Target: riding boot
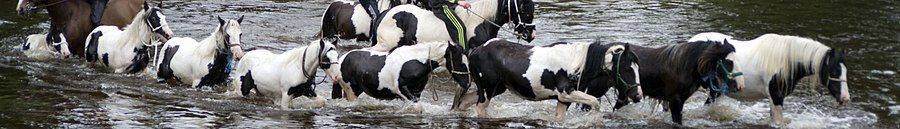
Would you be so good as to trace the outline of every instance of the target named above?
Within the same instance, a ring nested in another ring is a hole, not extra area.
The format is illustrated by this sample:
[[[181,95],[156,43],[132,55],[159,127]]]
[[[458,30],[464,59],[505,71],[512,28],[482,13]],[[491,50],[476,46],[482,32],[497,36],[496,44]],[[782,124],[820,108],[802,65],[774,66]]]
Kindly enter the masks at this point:
[[[101,22],[104,11],[108,0],[89,0],[90,3],[92,8],[91,13],[91,22],[94,28],[95,28],[101,25]]]

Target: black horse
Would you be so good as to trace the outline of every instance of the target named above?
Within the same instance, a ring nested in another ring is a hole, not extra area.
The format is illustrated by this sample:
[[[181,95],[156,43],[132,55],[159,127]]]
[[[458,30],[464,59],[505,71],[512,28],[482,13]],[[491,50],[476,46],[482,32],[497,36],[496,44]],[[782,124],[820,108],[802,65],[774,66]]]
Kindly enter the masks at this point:
[[[724,42],[701,41],[682,43],[656,48],[640,47],[632,47],[633,51],[639,56],[639,62],[641,62],[640,74],[640,78],[644,93],[648,96],[668,103],[667,108],[670,109],[672,119],[675,123],[682,124],[682,112],[685,101],[705,82],[703,77],[707,75],[734,75],[741,72],[739,69],[734,69],[735,61],[735,49],[730,43]],[[739,91],[743,86],[743,81],[736,81],[735,76],[725,76],[716,81],[723,81],[729,85],[738,86],[732,90]],[[629,104],[626,102],[618,101],[614,107],[615,110]],[[602,90],[591,90],[592,94],[602,94],[606,92]]]
[[[454,102],[452,109],[465,109],[477,101],[479,115],[485,116],[487,106],[492,98],[504,92],[508,89],[517,95],[525,99],[535,101],[551,99],[559,100],[556,111],[558,119],[562,119],[569,104],[573,102],[595,106],[599,106],[599,102],[596,97],[585,93],[580,87],[603,87],[610,88],[597,80],[610,80],[616,82],[616,89],[620,92],[619,96],[630,96],[636,103],[642,96],[637,70],[639,69],[637,57],[630,49],[631,45],[623,43],[570,43],[562,42],[544,46],[529,46],[502,40],[490,40],[485,45],[474,48],[470,56],[472,75],[477,86],[477,100],[473,94],[468,94],[460,100]],[[461,92],[468,91],[465,86]]]

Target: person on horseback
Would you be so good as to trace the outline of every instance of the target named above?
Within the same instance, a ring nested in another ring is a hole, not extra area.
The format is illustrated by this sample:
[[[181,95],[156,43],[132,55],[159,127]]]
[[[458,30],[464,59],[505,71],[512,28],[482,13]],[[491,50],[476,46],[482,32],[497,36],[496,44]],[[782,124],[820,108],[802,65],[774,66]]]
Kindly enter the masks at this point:
[[[91,6],[91,11],[90,15],[91,19],[91,22],[94,28],[95,28],[101,25],[101,21],[105,8],[107,4],[108,0],[88,0]]]
[[[464,24],[460,21],[458,16],[455,14],[455,10],[456,4],[466,9],[470,8],[471,6],[467,1],[463,0],[427,0],[425,5],[425,9],[430,10],[434,13],[435,16],[444,21],[451,39],[455,39],[455,42],[460,45],[464,48],[466,48],[466,29]]]

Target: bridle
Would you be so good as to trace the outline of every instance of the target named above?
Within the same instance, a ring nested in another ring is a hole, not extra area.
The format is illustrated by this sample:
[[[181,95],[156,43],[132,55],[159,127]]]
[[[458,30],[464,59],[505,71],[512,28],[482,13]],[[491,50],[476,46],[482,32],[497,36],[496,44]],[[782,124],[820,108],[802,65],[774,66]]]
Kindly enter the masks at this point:
[[[302,74],[308,79],[312,79],[313,81],[315,80],[315,76],[317,71],[315,69],[311,70],[308,70],[305,65],[306,61],[306,55],[308,52],[309,48],[308,48],[304,50],[301,62],[302,62],[301,69],[304,70]],[[338,64],[338,62],[337,61],[325,62],[321,61],[322,56],[323,58],[327,54],[323,52],[325,46],[320,45],[318,48],[317,53],[318,51],[318,55],[316,58],[316,62],[318,62],[320,66],[321,65],[327,65]],[[317,86],[317,84],[325,83],[324,82],[328,79],[324,79],[318,83],[314,83],[313,86]]]
[[[528,29],[534,30],[535,26],[533,23],[524,23],[521,16],[522,15],[520,10],[519,9],[518,1],[516,0],[507,0],[507,13],[508,19],[512,20],[513,17],[512,12],[514,7],[516,13],[515,14],[516,18],[513,22],[514,27],[513,25],[514,30],[519,29],[517,28]],[[519,38],[522,38],[526,35],[522,34],[515,35]]]
[[[626,92],[638,87],[641,85],[640,82],[635,82],[635,84],[628,84],[626,80],[624,79],[619,71],[621,70],[621,64],[622,56],[628,53],[624,53],[624,49],[623,51],[616,53],[613,54],[617,54],[616,59],[616,66],[613,72],[615,72],[616,76],[616,81],[618,81],[625,86],[626,90]]]

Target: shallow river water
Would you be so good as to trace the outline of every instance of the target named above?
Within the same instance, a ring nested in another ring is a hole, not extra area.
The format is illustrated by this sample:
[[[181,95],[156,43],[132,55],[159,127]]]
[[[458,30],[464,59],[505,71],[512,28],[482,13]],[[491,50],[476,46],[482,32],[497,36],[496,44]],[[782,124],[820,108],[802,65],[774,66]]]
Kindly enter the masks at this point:
[[[272,128],[351,127],[466,128],[487,128],[510,127],[515,128],[580,127],[639,128],[653,127],[664,128],[674,126],[666,112],[650,101],[630,105],[614,113],[605,97],[599,114],[569,109],[566,121],[553,120],[555,101],[525,101],[507,93],[494,100],[489,109],[491,116],[487,118],[475,117],[474,112],[448,112],[455,86],[445,72],[437,74],[422,96],[424,112],[420,114],[410,113],[407,102],[377,100],[364,96],[358,101],[330,100],[322,107],[309,107],[307,99],[294,99],[295,110],[280,110],[270,100],[260,97],[239,97],[223,94],[224,88],[192,88],[182,85],[173,86],[157,83],[150,72],[129,75],[117,74],[85,63],[82,59],[65,59],[50,61],[36,61],[25,58],[18,47],[26,35],[46,32],[49,23],[45,12],[25,17],[15,15],[13,0],[1,0],[0,5],[0,66],[0,127],[11,128],[221,128],[268,127]],[[888,0],[832,0],[810,1],[776,0],[686,0],[664,1],[626,0],[613,1],[599,0],[537,0],[537,39],[530,44],[539,45],[560,41],[621,41],[647,46],[658,46],[677,43],[697,33],[712,31],[730,34],[742,39],[750,39],[766,33],[777,33],[809,37],[832,47],[847,50],[851,104],[839,106],[823,86],[811,86],[803,84],[786,100],[785,115],[788,128],[900,128],[900,79],[896,74],[900,69],[900,1]],[[231,19],[244,15],[242,44],[245,49],[266,49],[279,52],[305,45],[319,30],[321,15],[330,0],[276,0],[270,1],[244,0],[211,1],[203,0],[166,0],[163,9],[176,36],[199,39],[208,35],[217,23],[215,16]],[[686,105],[684,126],[699,128],[714,127],[737,128],[768,128],[768,101],[741,102],[731,99],[709,106],[702,105],[706,95],[697,92]],[[316,88],[319,96],[328,96],[332,88],[327,81]],[[366,43],[342,42],[342,52]],[[501,31],[501,37],[512,38],[510,34]],[[318,80],[325,76],[321,71]]]

